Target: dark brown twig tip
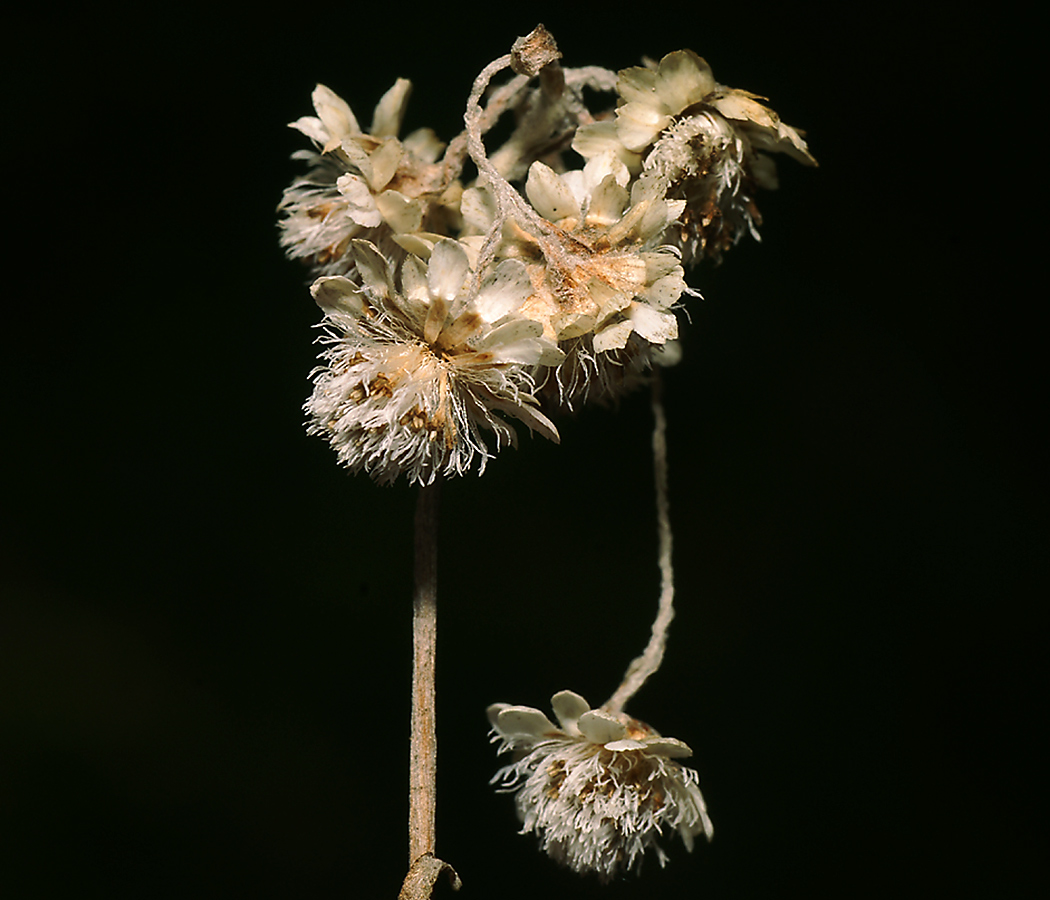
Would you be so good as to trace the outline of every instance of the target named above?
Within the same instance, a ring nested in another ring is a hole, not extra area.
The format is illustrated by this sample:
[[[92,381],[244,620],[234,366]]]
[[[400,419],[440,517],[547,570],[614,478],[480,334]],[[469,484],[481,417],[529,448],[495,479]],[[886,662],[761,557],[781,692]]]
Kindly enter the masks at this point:
[[[458,891],[462,885],[460,878],[452,866],[427,852],[415,860],[405,878],[397,900],[431,900],[432,892],[435,884],[442,872],[448,872],[449,880],[453,890]]]
[[[540,23],[526,36],[517,38],[511,49],[511,67],[514,72],[532,77],[539,73],[546,65],[562,57],[552,36]]]

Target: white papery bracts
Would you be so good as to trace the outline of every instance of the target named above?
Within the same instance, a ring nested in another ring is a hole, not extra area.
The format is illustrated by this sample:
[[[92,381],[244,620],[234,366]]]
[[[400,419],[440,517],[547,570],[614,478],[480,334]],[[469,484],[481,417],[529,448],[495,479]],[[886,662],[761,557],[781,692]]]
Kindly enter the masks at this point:
[[[317,85],[312,96],[316,116],[304,116],[289,125],[309,137],[317,149],[297,151],[292,157],[306,161],[310,170],[285,190],[280,206],[281,243],[289,257],[304,261],[314,274],[352,274],[355,257],[348,252],[352,239],[368,239],[392,257],[403,255],[402,247],[414,251],[424,247],[426,252],[457,222],[460,187],[437,160],[445,146],[429,128],[418,129],[402,140],[397,139],[412,86],[408,80],[398,79],[377,104],[369,131],[363,131],[349,105],[325,85]]]
[[[558,726],[535,708],[498,703],[487,710],[500,753],[511,752],[515,761],[499,770],[492,780],[502,790],[514,793],[523,833],[535,833],[545,853],[579,873],[594,872],[603,882],[640,867],[643,857],[651,851],[662,866],[668,858],[659,841],[677,832],[690,852],[697,834],[712,838],[713,830],[700,789],[698,773],[677,761],[693,753],[683,741],[661,736],[647,724],[624,715],[591,708],[585,699],[570,691],[562,691],[551,698]]]
[[[670,52],[657,64],[620,70],[617,88],[620,100],[615,119],[581,126],[572,145],[585,159],[611,153],[624,162],[641,183],[649,183],[670,200],[684,200],[684,212],[668,230],[667,239],[682,250],[684,262],[690,266],[705,255],[717,259],[747,232],[757,238],[761,218],[753,198],[758,188],[773,189],[778,185],[772,153],[783,153],[807,165],[817,165],[799,131],[787,125],[753,93],[718,85],[707,62],[690,50]]]
[[[567,361],[555,374],[558,399],[569,406],[592,390],[598,395],[614,393],[650,363],[649,351],[678,337],[678,324],[673,308],[687,289],[678,249],[663,244],[667,229],[684,211],[684,201],[666,201],[660,188],[630,181],[628,168],[610,152],[590,159],[583,169],[559,173],[540,161],[532,163],[523,189],[535,215],[510,219],[503,227],[494,256],[522,260],[535,290],[520,311],[543,325],[545,334],[565,350]],[[475,187],[463,193],[462,210],[466,226],[484,235],[492,229],[497,207],[487,188]]]
[[[522,264],[510,259],[494,267],[476,287],[465,246],[447,238],[437,243],[427,264],[412,254],[396,267],[368,242],[352,241],[349,248],[361,286],[341,275],[317,279],[311,291],[325,313],[324,364],[314,372],[314,391],[304,407],[310,416],[309,432],[327,437],[342,463],[354,472],[364,470],[380,483],[390,483],[403,474],[412,482],[430,484],[436,477],[462,474],[476,464],[481,470],[498,449],[515,441],[515,433],[505,415],[557,441],[557,428],[536,408],[532,371],[561,362],[563,355],[542,333],[542,326],[518,313],[531,288]],[[494,442],[486,442],[483,432],[490,432]]]
[[[294,155],[309,167],[283,194],[280,243],[320,279],[311,290],[326,312],[327,345],[308,408],[311,431],[328,436],[344,464],[387,483],[402,473],[415,482],[465,472],[514,439],[508,416],[550,436],[557,433],[538,408],[552,410],[621,393],[639,381],[652,364],[668,365],[677,358],[678,310],[693,291],[685,283],[685,268],[721,254],[745,233],[757,234],[756,190],[777,186],[773,153],[815,164],[800,133],[785,124],[754,94],[719,85],[704,59],[685,49],[650,64],[613,72],[599,68],[561,69],[555,51],[546,67],[495,87],[488,83],[500,60],[483,70],[467,102],[466,131],[444,146],[429,128],[399,137],[411,85],[401,78],[380,99],[366,132],[346,102],[322,84],[312,94],[314,113],[290,124],[315,145]],[[432,287],[445,282],[451,258],[469,259],[470,283],[436,306]],[[482,136],[510,111],[516,122],[507,142],[488,153]],[[514,304],[494,319],[487,299],[497,284],[513,283]],[[465,190],[459,180],[469,154],[479,178]],[[587,105],[616,92],[616,109]],[[585,161],[581,169],[568,157],[570,145]]]

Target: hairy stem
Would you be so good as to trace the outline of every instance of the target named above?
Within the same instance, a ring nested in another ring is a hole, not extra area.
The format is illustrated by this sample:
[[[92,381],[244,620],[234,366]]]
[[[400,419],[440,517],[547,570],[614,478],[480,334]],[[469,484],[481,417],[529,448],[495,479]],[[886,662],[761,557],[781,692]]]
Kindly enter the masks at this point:
[[[658,533],[658,561],[661,577],[661,588],[657,615],[652,627],[651,638],[643,653],[630,664],[621,685],[603,706],[607,710],[614,713],[621,712],[626,703],[661,665],[666,645],[668,629],[674,615],[673,605],[674,593],[672,558],[672,533],[669,515],[666,419],[662,398],[662,380],[660,366],[654,366],[652,376],[652,405],[654,424],[652,441],[653,451]]]
[[[425,854],[435,854],[436,776],[437,761],[435,693],[435,663],[437,620],[436,592],[437,582],[437,530],[440,481],[420,488],[414,517],[415,543],[413,619],[413,663],[411,731],[409,810],[409,865]]]
[[[399,900],[430,900],[435,882],[442,872],[447,873],[453,889],[458,891],[462,884],[453,867],[435,856],[436,791],[437,749],[436,742],[435,671],[437,613],[436,601],[438,516],[440,479],[420,489],[414,519],[413,669],[409,793],[409,869],[399,894]]]

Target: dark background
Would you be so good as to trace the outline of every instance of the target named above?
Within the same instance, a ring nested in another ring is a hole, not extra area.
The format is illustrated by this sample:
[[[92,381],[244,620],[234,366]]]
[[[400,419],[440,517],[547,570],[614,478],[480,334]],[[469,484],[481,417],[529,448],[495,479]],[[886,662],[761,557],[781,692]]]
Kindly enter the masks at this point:
[[[4,328],[4,483],[0,543],[0,892],[6,897],[395,897],[404,871],[413,489],[347,476],[302,425],[317,317],[302,271],[279,252],[274,210],[305,140],[284,123],[311,112],[310,90],[320,80],[348,99],[361,121],[398,75],[416,83],[406,125],[455,135],[474,74],[542,19],[559,41],[566,65],[625,66],[687,46],[708,58],[719,81],[766,95],[787,122],[805,129],[821,169],[781,161],[781,191],[761,197],[763,243],[741,243],[720,267],[693,272],[684,362],[665,378],[679,601],[665,664],[629,709],[694,748],[717,836],[691,856],[675,841],[669,865],[603,888],[556,867],[517,831],[511,801],[486,787],[497,766],[483,712],[495,700],[541,706],[564,687],[602,703],[646,640],[658,590],[646,392],[561,422],[561,447],[534,438],[443,491],[440,586],[438,853],[459,869],[469,897],[715,897],[1036,896],[1035,857],[1048,838],[1033,767],[1045,749],[1036,685],[1047,541],[1039,324],[1021,215],[1038,170],[1012,88],[1026,79],[1008,36],[990,25],[884,9],[832,20],[807,7],[641,7],[633,20],[608,8],[504,9],[483,24],[466,8],[388,6],[366,11],[348,5],[265,14],[128,17],[91,8],[9,38],[6,149],[10,328]]]

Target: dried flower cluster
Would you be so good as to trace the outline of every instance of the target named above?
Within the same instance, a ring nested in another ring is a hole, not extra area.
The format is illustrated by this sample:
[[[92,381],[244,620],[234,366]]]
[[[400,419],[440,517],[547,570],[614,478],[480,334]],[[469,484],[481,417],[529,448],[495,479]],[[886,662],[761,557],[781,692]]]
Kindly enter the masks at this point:
[[[720,254],[761,222],[753,198],[758,188],[775,188],[774,152],[813,164],[804,140],[752,94],[718,85],[705,61],[690,51],[675,51],[656,63],[615,73],[595,67],[561,68],[550,40],[522,45],[481,72],[466,106],[466,130],[445,147],[428,128],[398,138],[411,86],[402,78],[378,102],[369,131],[363,131],[347,102],[322,85],[313,94],[314,115],[292,122],[314,145],[294,155],[307,163],[307,173],[286,189],[281,205],[281,242],[289,256],[303,261],[317,278],[311,292],[324,312],[324,349],[307,408],[310,431],[328,438],[343,465],[388,484],[402,475],[420,485],[478,467],[516,438],[513,421],[556,441],[559,435],[550,417],[559,408],[622,391],[678,336],[677,309],[688,294],[684,267]],[[515,113],[517,126],[505,143],[489,154],[481,138],[506,111]],[[494,74],[509,67],[519,74],[489,92],[484,108],[480,102]],[[461,183],[468,154],[478,169],[474,184]],[[609,98],[602,108],[587,107],[593,93]]]
[[[445,146],[429,128],[399,137],[411,86],[400,78],[381,99],[365,132],[347,103],[322,84],[313,93],[314,114],[292,123],[314,146],[295,154],[308,170],[285,191],[280,207],[281,244],[314,276],[311,293],[323,313],[321,364],[314,370],[308,430],[329,440],[341,464],[387,484],[403,477],[420,486],[477,469],[516,438],[515,423],[557,442],[556,412],[624,391],[654,365],[674,362],[683,299],[696,294],[685,282],[686,269],[720,257],[746,234],[758,237],[757,191],[777,187],[774,153],[816,165],[800,133],[782,122],[755,94],[717,84],[707,62],[688,49],[616,73],[596,67],[562,68],[554,40],[541,26],[480,72],[466,102],[464,131]],[[664,424],[658,376],[652,378],[661,595],[649,645],[600,709],[568,690],[551,698],[557,726],[536,708],[498,703],[488,709],[494,742],[512,757],[492,781],[514,797],[524,833],[533,833],[553,860],[605,882],[639,868],[648,853],[666,862],[665,840],[677,833],[690,851],[697,836],[714,834],[696,773],[679,762],[693,751],[622,712],[625,704],[660,665],[674,612]],[[414,688],[409,873],[401,896],[424,897],[445,864],[433,856],[433,701]],[[417,557],[416,684],[433,678],[433,554]],[[488,152],[483,137],[508,112],[516,125],[502,146]],[[433,540],[433,490],[422,492],[416,532]],[[468,157],[478,172],[471,183],[463,183]],[[493,88],[492,76],[509,69],[513,77]]]
[[[495,704],[488,709],[494,740],[500,742],[500,752],[513,752],[515,761],[500,770],[492,781],[515,793],[523,833],[535,832],[548,855],[578,872],[595,872],[603,882],[640,866],[645,852],[652,850],[662,866],[668,857],[658,842],[667,833],[678,833],[690,851],[695,835],[704,834],[709,840],[713,833],[696,772],[677,762],[693,752],[680,740],[660,736],[651,727],[628,716],[591,708],[585,699],[570,691],[561,691],[550,701],[560,726],[553,725],[541,711],[529,707]]]

